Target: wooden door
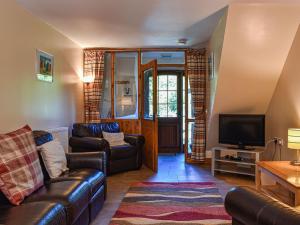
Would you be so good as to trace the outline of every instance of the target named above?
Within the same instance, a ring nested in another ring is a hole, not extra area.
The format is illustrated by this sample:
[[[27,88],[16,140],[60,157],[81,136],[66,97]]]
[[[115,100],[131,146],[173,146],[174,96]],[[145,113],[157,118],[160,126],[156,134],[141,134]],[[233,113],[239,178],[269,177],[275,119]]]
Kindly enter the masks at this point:
[[[159,95],[158,104],[158,149],[159,153],[181,153],[181,144],[182,134],[181,129],[182,125],[182,71],[174,71],[162,70],[158,72],[158,97]]]
[[[154,60],[142,66],[141,65],[142,87],[141,96],[142,102],[141,107],[142,105],[141,128],[142,134],[145,138],[144,159],[144,164],[155,172],[157,172],[158,166],[158,132],[157,109],[157,62],[158,61]]]

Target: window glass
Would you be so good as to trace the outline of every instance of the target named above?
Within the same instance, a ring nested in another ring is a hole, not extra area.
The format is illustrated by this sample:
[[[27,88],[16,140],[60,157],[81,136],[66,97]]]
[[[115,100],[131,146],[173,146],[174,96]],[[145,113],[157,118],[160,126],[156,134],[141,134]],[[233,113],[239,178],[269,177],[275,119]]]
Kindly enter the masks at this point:
[[[185,53],[184,51],[166,52],[158,52],[154,51],[156,52],[143,52],[142,55],[142,64],[145,64],[155,59],[157,60],[158,64],[184,64],[185,62]]]
[[[191,153],[192,151],[192,141],[194,130],[194,122],[189,122],[188,125],[188,153]]]
[[[190,82],[188,80],[188,118],[190,119],[194,119],[194,108],[192,98],[190,86]]]
[[[152,119],[153,117],[153,79],[153,69],[150,69],[146,71],[145,70],[143,75],[144,77],[144,115],[144,119]]]
[[[102,100],[100,104],[100,117],[103,118],[111,118],[111,55],[112,54],[109,53],[105,54],[105,60],[104,64],[105,64],[104,72],[103,85]]]
[[[138,118],[138,101],[137,97],[138,83],[138,54],[135,52],[131,52],[129,53],[116,53],[115,56],[115,96],[114,100],[115,104],[115,117],[125,119],[134,119]]]
[[[177,117],[177,114],[178,110],[177,105],[177,76],[175,75],[164,75],[164,74],[158,76],[158,116],[161,117]]]

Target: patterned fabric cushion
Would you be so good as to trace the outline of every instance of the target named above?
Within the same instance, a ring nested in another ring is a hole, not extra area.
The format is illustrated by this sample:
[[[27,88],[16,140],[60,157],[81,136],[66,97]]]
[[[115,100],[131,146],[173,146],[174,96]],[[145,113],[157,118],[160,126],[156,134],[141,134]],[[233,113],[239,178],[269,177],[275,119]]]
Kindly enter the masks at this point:
[[[0,134],[0,189],[10,202],[15,205],[19,205],[23,201],[25,197],[29,195],[43,185],[43,175],[38,157],[37,150],[34,140],[31,128],[27,125],[20,129],[10,133],[6,134]]]

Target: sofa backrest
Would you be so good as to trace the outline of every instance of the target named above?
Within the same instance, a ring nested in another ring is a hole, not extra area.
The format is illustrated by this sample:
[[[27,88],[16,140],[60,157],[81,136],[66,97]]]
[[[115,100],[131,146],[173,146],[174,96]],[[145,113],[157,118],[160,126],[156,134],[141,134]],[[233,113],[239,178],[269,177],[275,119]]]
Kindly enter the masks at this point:
[[[97,137],[102,138],[102,131],[106,132],[115,133],[120,132],[120,127],[118,123],[116,122],[105,122],[103,123],[77,123],[73,124],[73,126],[72,135],[76,137]]]

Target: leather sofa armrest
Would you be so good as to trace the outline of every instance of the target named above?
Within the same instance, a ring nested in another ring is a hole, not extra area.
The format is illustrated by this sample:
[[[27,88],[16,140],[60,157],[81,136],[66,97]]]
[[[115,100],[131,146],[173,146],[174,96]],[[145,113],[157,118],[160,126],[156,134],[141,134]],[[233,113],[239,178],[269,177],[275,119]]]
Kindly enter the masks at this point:
[[[86,168],[94,169],[102,171],[106,176],[106,156],[105,152],[83,152],[81,153],[66,153],[67,161],[67,165],[70,170]]]
[[[225,199],[225,207],[227,212],[232,216],[234,220],[246,225],[251,224],[278,225],[295,224],[300,224],[300,212],[286,205],[252,189],[248,187],[236,187],[229,191]]]
[[[70,137],[69,142],[70,147],[71,147],[73,152],[88,152],[103,151],[108,155],[106,155],[108,158],[110,153],[109,148],[110,150],[109,144],[106,140],[102,138],[86,137]]]
[[[144,136],[140,135],[126,134],[124,136],[124,141],[130,144],[130,145],[137,146],[143,146],[145,142],[145,140]]]

